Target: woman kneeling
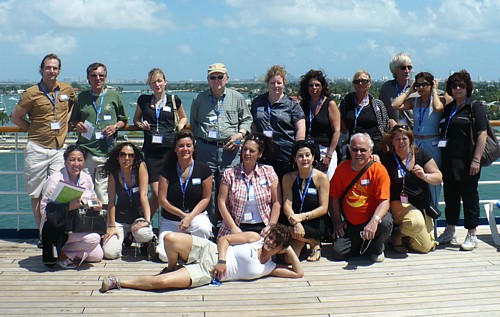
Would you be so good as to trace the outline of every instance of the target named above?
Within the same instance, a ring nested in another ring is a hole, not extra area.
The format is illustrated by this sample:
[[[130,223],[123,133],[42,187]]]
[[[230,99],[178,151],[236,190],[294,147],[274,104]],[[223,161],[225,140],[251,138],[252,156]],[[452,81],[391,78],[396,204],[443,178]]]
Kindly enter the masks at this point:
[[[168,261],[168,267],[160,275],[139,277],[131,280],[121,280],[113,275],[104,279],[100,292],[106,292],[112,289],[128,288],[144,290],[191,288],[208,284],[216,278],[221,282],[236,280],[250,280],[260,278],[269,275],[287,278],[299,278],[303,276],[303,269],[296,255],[289,245],[291,238],[288,228],[279,224],[271,226],[269,232],[265,238],[254,232],[243,232],[222,237],[218,240],[217,245],[209,240],[181,233],[168,233],[165,238]],[[272,256],[279,253],[286,254],[292,266],[278,265],[272,260]],[[185,266],[177,269],[177,262],[179,258],[186,262]]]

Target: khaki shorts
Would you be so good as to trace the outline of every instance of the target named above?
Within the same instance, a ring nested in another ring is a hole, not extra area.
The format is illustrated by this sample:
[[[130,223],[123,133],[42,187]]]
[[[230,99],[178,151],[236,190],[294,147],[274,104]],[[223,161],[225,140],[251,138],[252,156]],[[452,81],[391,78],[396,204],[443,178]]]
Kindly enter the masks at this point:
[[[188,257],[188,260],[184,268],[188,271],[191,279],[191,287],[196,287],[210,283],[212,279],[211,273],[218,260],[218,256],[217,245],[209,240],[193,236],[193,242],[191,250]]]
[[[51,174],[60,170],[64,167],[64,159],[63,157],[64,149],[51,149],[42,147],[33,142],[28,141],[25,150],[24,172],[25,182],[25,190],[31,198],[37,198],[41,196],[43,187],[46,181]]]

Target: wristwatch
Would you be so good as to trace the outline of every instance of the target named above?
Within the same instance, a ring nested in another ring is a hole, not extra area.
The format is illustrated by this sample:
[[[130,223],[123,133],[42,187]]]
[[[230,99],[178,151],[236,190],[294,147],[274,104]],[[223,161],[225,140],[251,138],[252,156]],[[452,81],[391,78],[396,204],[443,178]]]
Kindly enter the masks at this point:
[[[373,215],[372,218],[376,220],[379,224],[383,221],[382,220],[378,215]]]

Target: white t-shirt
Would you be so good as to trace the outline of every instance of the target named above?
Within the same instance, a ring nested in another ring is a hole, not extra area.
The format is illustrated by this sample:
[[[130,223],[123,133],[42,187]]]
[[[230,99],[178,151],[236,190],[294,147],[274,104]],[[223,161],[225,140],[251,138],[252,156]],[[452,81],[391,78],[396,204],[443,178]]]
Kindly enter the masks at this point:
[[[265,239],[262,238],[256,242],[230,246],[229,247],[226,254],[226,276],[221,281],[242,280],[250,280],[259,278],[268,275],[276,268],[276,264],[270,259],[264,264],[260,263],[258,256],[258,251],[263,245]]]

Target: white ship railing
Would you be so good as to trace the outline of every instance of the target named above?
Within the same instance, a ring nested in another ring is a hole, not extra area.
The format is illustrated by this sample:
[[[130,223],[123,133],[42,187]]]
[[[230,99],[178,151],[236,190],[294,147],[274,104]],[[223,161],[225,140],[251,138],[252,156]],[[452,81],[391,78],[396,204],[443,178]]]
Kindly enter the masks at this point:
[[[27,198],[27,193],[23,190],[24,186],[23,165],[19,161],[19,157],[24,155],[24,147],[26,143],[27,134],[16,127],[0,127],[0,137],[3,139],[0,142],[0,155],[14,155],[15,163],[15,170],[5,170],[3,166],[0,166],[0,181],[1,183],[4,175],[15,175],[15,181],[12,185],[13,190],[0,191],[1,201],[5,201],[5,195],[11,195],[15,196],[15,209],[8,210],[5,203],[0,203],[0,218],[5,216],[16,217],[16,222],[15,226],[0,229],[0,231],[6,229],[14,229],[18,231],[22,229],[34,229],[31,227],[24,228],[21,224],[21,217],[32,217],[31,204],[21,209],[22,200],[29,201]],[[491,207],[500,197],[500,189],[497,197],[488,197],[488,199],[480,199],[480,205],[492,203]],[[479,181],[479,188],[485,186],[500,185],[500,180],[495,180]],[[120,130],[121,133],[129,131],[135,131],[137,128],[128,126],[124,129]],[[493,163],[492,167],[487,169],[500,167],[500,161]],[[491,121],[492,125],[496,126],[500,126],[500,121]],[[68,143],[73,143],[75,138],[68,137]],[[444,202],[440,201],[440,209],[443,210]],[[139,142],[143,142],[141,137]],[[8,135],[3,134],[8,133]]]

